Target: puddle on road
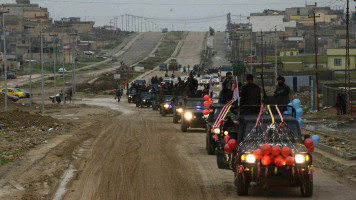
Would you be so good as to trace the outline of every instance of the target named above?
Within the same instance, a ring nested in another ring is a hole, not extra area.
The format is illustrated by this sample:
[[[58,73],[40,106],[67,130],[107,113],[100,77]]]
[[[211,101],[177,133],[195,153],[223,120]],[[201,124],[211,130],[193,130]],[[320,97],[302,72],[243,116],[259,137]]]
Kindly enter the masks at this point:
[[[67,184],[69,183],[73,176],[75,171],[77,171],[72,167],[74,166],[70,165],[69,169],[64,172],[66,173],[64,173],[59,186],[54,196],[53,200],[61,200],[66,193],[68,189],[66,188]]]
[[[112,110],[119,111],[125,114],[131,114],[135,112],[133,111],[126,107],[126,109],[123,104],[127,102],[123,101],[124,100],[123,98],[121,102],[117,102],[115,99],[107,98],[83,98],[82,101],[78,101],[79,104],[95,105],[96,106],[106,107]]]

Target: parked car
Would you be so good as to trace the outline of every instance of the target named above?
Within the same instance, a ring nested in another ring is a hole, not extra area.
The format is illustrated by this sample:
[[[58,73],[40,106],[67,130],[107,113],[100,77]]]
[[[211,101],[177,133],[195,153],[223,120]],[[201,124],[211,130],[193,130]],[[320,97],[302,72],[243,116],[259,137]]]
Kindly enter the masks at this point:
[[[22,92],[25,93],[26,97],[27,98],[31,98],[29,97],[33,96],[33,94],[22,89],[18,88],[14,88],[14,91],[18,92]]]
[[[7,93],[7,99],[13,101],[11,102],[16,102],[20,99],[16,96],[14,96]],[[0,92],[0,96],[4,96],[5,94],[6,93]]]
[[[167,64],[163,63],[161,65],[160,63],[159,70],[160,71],[166,71],[168,67]]]
[[[26,98],[26,94],[24,92],[20,92],[16,91],[12,88],[8,88],[7,91],[7,93],[13,96],[16,96],[20,98]],[[3,93],[5,93],[5,89],[4,89],[0,91]]]
[[[58,71],[58,73],[66,73],[68,71],[64,68],[59,68]]]
[[[7,75],[7,79],[16,79],[17,77],[16,73],[12,72],[8,72]]]

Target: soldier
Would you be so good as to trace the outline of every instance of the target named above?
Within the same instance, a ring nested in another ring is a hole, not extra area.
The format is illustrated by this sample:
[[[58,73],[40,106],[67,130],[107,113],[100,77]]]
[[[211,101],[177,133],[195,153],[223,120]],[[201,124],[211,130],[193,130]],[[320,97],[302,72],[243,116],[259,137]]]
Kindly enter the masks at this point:
[[[188,78],[185,89],[186,93],[187,91],[187,96],[191,98],[192,97],[193,97],[196,92],[197,88],[198,88],[198,84],[197,80],[193,78],[192,73]]]
[[[234,87],[234,82],[231,71],[226,73],[226,78],[224,80],[222,84],[222,89],[221,93],[222,97],[222,101],[221,103],[225,104],[231,100],[232,98],[233,91]]]
[[[259,86],[253,83],[253,75],[249,74],[247,75],[246,76],[246,83],[241,89],[241,98],[240,100],[241,106],[256,105],[261,105],[261,90]],[[259,108],[257,107],[251,107],[243,108],[243,107],[239,110],[241,110],[241,114],[253,114],[257,112],[258,114]]]
[[[290,89],[285,83],[285,78],[281,76],[280,76],[277,78],[278,84],[276,87],[276,91],[275,89],[274,96],[275,98],[278,103],[279,104],[283,104],[285,105],[289,103],[290,101],[289,95],[290,93]]]

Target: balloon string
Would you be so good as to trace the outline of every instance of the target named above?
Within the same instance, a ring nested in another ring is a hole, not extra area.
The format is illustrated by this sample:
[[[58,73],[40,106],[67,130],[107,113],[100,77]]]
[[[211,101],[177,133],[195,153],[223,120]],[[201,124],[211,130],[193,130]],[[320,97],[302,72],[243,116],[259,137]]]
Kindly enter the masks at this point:
[[[227,107],[230,105],[231,105],[232,101],[233,100],[229,101],[226,105],[225,104],[219,115],[218,116],[218,117],[215,122],[213,126],[213,127],[217,127],[218,122],[220,121],[221,117],[225,112]]]
[[[275,124],[275,120],[272,112],[270,108],[270,105],[267,105],[268,110],[272,120],[272,122],[269,127],[270,128]]]
[[[260,109],[260,113],[259,114],[254,128],[256,128],[260,119],[260,117],[261,117],[264,105],[262,104]]]
[[[284,119],[277,105],[275,105],[275,107],[280,117],[281,121],[281,123],[284,122]]]

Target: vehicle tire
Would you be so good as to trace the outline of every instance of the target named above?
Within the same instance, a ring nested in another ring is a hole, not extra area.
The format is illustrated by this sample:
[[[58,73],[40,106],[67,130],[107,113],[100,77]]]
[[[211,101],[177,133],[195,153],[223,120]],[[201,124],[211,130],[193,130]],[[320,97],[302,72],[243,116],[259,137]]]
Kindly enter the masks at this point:
[[[166,117],[166,113],[165,109],[162,109],[162,117]]]
[[[139,104],[136,103],[136,107],[139,107]]]
[[[245,181],[244,183],[244,179],[242,175],[243,174],[238,173],[237,178],[238,179],[234,181],[237,181],[237,183],[235,182],[237,189],[237,194],[240,196],[244,196],[248,195],[248,192],[249,182],[247,177],[245,177]]]
[[[215,155],[215,141],[213,141],[213,139],[209,133],[207,133],[206,136],[206,148],[208,155]]]
[[[181,125],[181,131],[183,132],[187,132],[187,127],[184,123],[184,120],[182,120]]]
[[[155,110],[154,105],[152,105],[152,110]]]
[[[142,103],[140,107],[143,108],[144,107]]]
[[[313,193],[313,182],[309,179],[313,176],[312,174],[308,174],[308,172],[303,172],[304,180],[302,180],[300,188],[301,190],[301,196],[306,197],[311,197]]]

